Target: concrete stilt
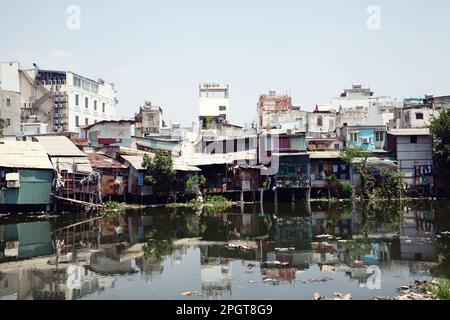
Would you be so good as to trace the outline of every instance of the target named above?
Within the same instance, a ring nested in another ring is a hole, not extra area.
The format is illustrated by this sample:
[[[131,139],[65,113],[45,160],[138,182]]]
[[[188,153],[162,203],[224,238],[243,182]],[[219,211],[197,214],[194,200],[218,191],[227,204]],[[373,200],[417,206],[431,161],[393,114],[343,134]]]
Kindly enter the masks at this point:
[[[276,188],[274,191],[274,199],[275,205],[278,205],[278,191]]]
[[[295,189],[292,189],[291,192],[291,202],[294,203],[295,203],[296,199],[295,194]]]
[[[241,191],[240,194],[240,201],[243,202],[244,202],[244,191]]]
[[[262,188],[260,188],[260,202],[262,205],[264,198],[264,189]]]

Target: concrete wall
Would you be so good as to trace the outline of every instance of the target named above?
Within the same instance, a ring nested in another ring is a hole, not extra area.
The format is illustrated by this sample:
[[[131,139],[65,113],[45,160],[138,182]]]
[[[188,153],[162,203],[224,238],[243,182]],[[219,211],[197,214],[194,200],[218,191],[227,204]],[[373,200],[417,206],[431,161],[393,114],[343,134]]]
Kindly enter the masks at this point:
[[[308,136],[317,138],[324,137],[328,134],[334,133],[336,126],[336,113],[317,113],[308,113],[307,132]],[[318,119],[320,116],[322,119],[322,124],[320,127],[318,124]]]
[[[229,99],[227,98],[218,98],[204,97],[200,97],[199,100],[199,116],[215,116],[217,117],[222,114],[226,115],[225,119],[229,120]],[[219,110],[220,105],[221,106],[225,106],[227,110]]]
[[[260,127],[263,128],[275,128],[279,125],[287,124],[290,123],[294,123],[297,127],[297,128],[301,130],[305,130],[308,119],[307,112],[297,109],[293,109],[289,110],[265,111],[259,111],[260,113],[259,117],[262,124]]]
[[[20,92],[20,85],[18,72],[19,68],[19,64],[16,62],[7,62],[5,63],[0,63],[0,90],[7,91],[16,92]]]
[[[16,92],[0,90],[0,119],[5,120],[5,127],[3,133],[4,136],[15,136],[20,134],[20,122],[21,118],[20,99],[20,93]]]
[[[115,145],[127,147],[131,145],[131,123],[106,123],[104,124],[99,124],[89,129],[88,134],[88,138],[91,144],[95,147],[102,146],[100,139],[113,139],[118,142],[109,144],[113,146]]]
[[[397,148],[396,157],[399,163],[400,171],[405,174],[405,182],[409,185],[415,185],[415,166],[426,165],[433,165],[433,157],[432,140],[431,136],[417,136],[417,143],[411,143],[411,136],[396,136]],[[432,176],[430,182],[432,185]]]

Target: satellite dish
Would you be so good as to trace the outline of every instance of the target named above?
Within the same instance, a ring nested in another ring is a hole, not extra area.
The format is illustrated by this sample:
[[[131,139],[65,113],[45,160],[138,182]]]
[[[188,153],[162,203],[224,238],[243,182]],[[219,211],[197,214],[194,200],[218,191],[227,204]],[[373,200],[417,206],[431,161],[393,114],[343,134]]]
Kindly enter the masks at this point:
[[[146,106],[151,106],[151,102],[148,100],[147,100],[144,102]]]

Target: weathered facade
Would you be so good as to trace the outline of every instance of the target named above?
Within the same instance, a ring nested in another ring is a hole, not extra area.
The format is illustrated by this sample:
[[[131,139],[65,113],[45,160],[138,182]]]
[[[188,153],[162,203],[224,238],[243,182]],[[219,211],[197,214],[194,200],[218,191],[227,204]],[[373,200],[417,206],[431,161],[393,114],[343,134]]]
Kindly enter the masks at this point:
[[[116,91],[113,83],[106,83],[103,79],[92,80],[69,71],[42,70],[37,68],[20,71],[21,81],[22,107],[22,122],[31,122],[44,123],[48,124],[48,132],[75,132],[79,133],[80,126],[86,126],[100,121],[116,119],[117,107]]]
[[[117,121],[102,121],[83,128],[83,138],[88,138],[90,145],[96,148],[107,146],[117,146],[130,147],[131,143],[131,126],[135,121],[123,120]]]
[[[348,147],[359,146],[366,150],[374,152],[382,152],[386,150],[386,144],[387,140],[386,135],[386,126],[382,125],[377,126],[349,126],[337,129],[337,135],[343,139],[344,139],[347,148]]]
[[[308,137],[319,138],[329,138],[333,136],[336,128],[336,111],[333,106],[329,105],[317,105],[313,112],[308,113],[307,127],[307,131]]]
[[[150,102],[146,101],[145,106],[141,106],[139,112],[135,117],[135,135],[138,137],[145,137],[151,135],[161,135],[161,130],[164,126],[163,117],[162,119],[163,113],[162,108],[158,106],[152,106]]]
[[[128,189],[128,177],[129,171],[127,165],[122,164],[118,161],[105,155],[96,153],[87,153],[88,158],[94,171],[100,172],[101,178],[101,193],[103,197],[112,198],[119,196],[122,197],[126,196]]]
[[[21,107],[20,100],[20,95],[19,64],[15,62],[9,63],[0,63],[0,119],[3,119],[5,126],[3,134],[5,136],[15,136],[20,134]]]
[[[433,174],[434,174],[432,138],[428,129],[393,129],[388,131],[389,141],[389,148],[393,153],[399,164],[399,169],[404,175],[404,180],[407,189],[417,189],[422,192],[427,193],[431,192],[434,184]]]

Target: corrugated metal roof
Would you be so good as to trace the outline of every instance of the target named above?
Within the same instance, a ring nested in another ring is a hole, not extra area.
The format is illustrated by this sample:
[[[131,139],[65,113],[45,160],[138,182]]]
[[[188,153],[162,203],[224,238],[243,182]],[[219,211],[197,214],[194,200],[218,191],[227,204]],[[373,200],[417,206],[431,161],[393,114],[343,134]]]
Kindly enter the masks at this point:
[[[136,155],[132,156],[122,155],[121,157],[129,163],[134,169],[139,170],[145,170],[142,166],[143,160],[143,156]],[[176,159],[173,162],[173,169],[177,171],[197,172],[202,170],[198,168],[197,167],[188,165]],[[149,157],[151,157],[151,158],[155,155]]]
[[[92,167],[90,162],[87,157],[51,157],[51,160],[55,169],[55,170],[66,171],[71,174],[75,169],[75,172],[90,173],[92,172]]]
[[[205,165],[224,164],[231,164],[235,161],[231,156],[231,154],[210,154],[196,153],[196,154],[185,156],[180,157],[175,160],[179,163],[182,163],[191,166],[201,166]]]
[[[173,163],[173,169],[177,171],[192,172],[200,172],[201,170],[200,168],[193,166],[188,165],[175,161]]]
[[[429,128],[406,128],[404,129],[390,129],[387,133],[392,135],[399,136],[422,135],[427,136],[425,135],[430,135],[430,131]]]
[[[77,148],[75,144],[68,138],[64,136],[37,136],[33,138],[38,141],[44,148],[47,152],[49,156],[53,157],[54,156],[60,156],[81,157],[86,156],[81,150]]]
[[[310,159],[333,159],[340,158],[341,154],[341,152],[339,151],[319,151],[315,152],[308,152],[309,156],[310,154]]]
[[[122,164],[118,161],[105,155],[97,153],[87,153],[87,156],[93,168],[105,168],[120,169],[124,169],[128,167]]]
[[[27,141],[9,141],[4,143],[0,143],[0,167],[18,168],[39,169],[54,169],[46,151],[40,143]]]
[[[143,160],[143,156],[135,155],[121,155],[122,158],[126,161],[136,170],[144,170],[144,168],[142,166]]]

